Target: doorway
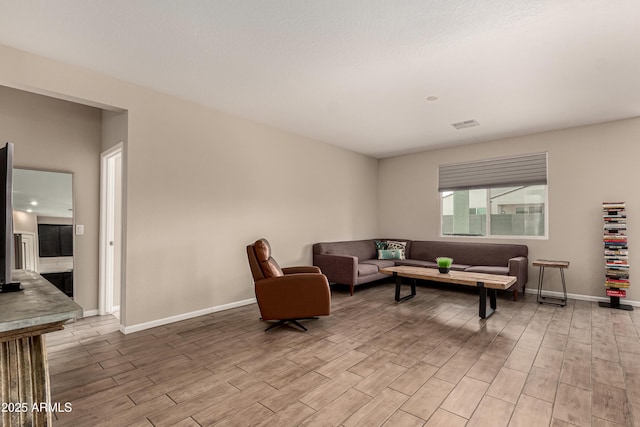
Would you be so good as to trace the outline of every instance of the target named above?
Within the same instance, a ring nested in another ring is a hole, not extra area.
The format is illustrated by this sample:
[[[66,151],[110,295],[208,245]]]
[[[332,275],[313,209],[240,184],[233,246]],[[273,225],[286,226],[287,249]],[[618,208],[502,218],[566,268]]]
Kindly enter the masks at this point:
[[[122,277],[123,253],[122,234],[122,176],[123,142],[101,153],[101,196],[100,231],[100,272],[99,295],[99,315],[112,314],[120,319],[123,325],[121,313],[123,308],[122,297],[123,282]]]
[[[36,261],[38,256],[38,252],[36,248],[36,238],[34,233],[21,232],[21,233],[15,235],[15,258],[16,256],[15,265],[15,269],[22,269],[37,272],[37,265]]]

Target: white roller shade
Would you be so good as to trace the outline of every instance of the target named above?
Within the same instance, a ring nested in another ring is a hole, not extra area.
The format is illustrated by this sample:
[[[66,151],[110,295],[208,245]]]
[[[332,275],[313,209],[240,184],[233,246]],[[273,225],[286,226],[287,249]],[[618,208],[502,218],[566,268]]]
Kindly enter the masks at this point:
[[[547,152],[506,158],[489,159],[480,161],[443,165],[439,166],[439,192],[480,188],[489,188],[547,184]]]

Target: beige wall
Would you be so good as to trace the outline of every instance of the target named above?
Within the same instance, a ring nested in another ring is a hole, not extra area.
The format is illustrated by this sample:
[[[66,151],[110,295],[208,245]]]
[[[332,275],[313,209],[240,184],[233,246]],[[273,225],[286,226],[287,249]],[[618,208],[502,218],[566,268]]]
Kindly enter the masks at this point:
[[[14,233],[29,233],[33,234],[37,236],[38,230],[37,223],[37,215],[34,213],[30,213],[22,211],[14,210],[13,215],[13,219]]]
[[[640,193],[636,189],[636,183],[640,181],[640,169],[637,164],[640,153],[640,118],[638,118],[533,135],[385,159],[380,162],[379,185],[380,196],[379,201],[380,234],[420,239],[450,239],[440,237],[439,194],[437,190],[438,165],[528,153],[548,152],[549,239],[481,240],[500,242],[520,242],[529,245],[530,259],[542,258],[568,260],[571,264],[566,276],[568,292],[583,295],[604,297],[603,279],[604,275],[602,239],[603,228],[601,206],[602,201],[626,201],[628,214],[631,284],[627,300],[640,301],[640,282],[634,286],[634,277],[640,277],[635,268],[640,268],[640,240],[636,239],[640,232]],[[528,289],[537,288],[538,271],[530,267]],[[545,288],[560,290],[547,285],[546,279],[559,282],[558,270],[545,273]],[[463,241],[471,239],[452,238]]]
[[[124,323],[129,326],[253,298],[254,294],[244,246],[261,236],[270,240],[281,265],[311,264],[311,243],[322,240],[367,238],[377,234],[377,160],[294,135],[78,68],[62,64],[0,45],[0,84],[48,94],[127,112],[127,134],[124,166],[126,185],[125,203],[126,273]],[[96,254],[91,266],[97,287],[97,258]],[[97,176],[99,152],[90,164]],[[93,181],[92,188],[98,198],[98,183]],[[97,255],[97,225],[93,249]],[[35,152],[22,154],[24,162]],[[97,294],[92,305],[97,308]]]
[[[98,245],[97,235],[99,222],[97,189],[99,181],[99,158],[101,139],[101,110],[87,106],[0,86],[0,141],[4,142],[9,141],[14,143],[14,167],[19,168],[73,173],[74,201],[74,211],[75,223],[85,225],[85,235],[74,237],[74,251],[76,264],[74,270],[75,300],[86,310],[97,310],[97,275]]]
[[[127,321],[136,324],[146,320],[247,299],[254,297],[244,246],[262,236],[268,238],[281,265],[311,264],[311,244],[322,239],[369,237],[377,232],[377,160],[315,142],[245,120],[218,113],[193,104],[159,96],[143,109],[129,112],[127,227],[127,269],[126,280]],[[132,312],[131,301],[142,310]]]

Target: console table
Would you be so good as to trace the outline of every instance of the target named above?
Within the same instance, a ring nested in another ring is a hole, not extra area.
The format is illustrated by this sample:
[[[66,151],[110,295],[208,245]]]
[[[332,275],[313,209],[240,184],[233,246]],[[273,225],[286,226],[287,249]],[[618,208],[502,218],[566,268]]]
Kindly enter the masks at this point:
[[[63,329],[66,321],[83,316],[82,308],[54,286],[36,273],[24,271],[18,271],[13,274],[14,280],[21,282],[25,290],[17,292],[0,293],[0,402],[10,405],[1,413],[0,420],[3,427],[18,426],[52,426],[51,398],[47,354],[44,334]]]

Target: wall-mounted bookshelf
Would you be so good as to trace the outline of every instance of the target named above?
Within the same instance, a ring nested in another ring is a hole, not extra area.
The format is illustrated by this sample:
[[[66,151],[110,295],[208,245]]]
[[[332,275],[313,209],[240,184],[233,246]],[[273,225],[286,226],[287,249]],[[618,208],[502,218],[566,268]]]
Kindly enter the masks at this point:
[[[632,311],[634,307],[624,304],[620,304],[620,298],[626,298],[626,289],[630,287],[629,274],[627,232],[627,220],[625,202],[605,202],[602,204],[603,212],[604,231],[603,236],[605,267],[605,281],[606,293],[610,298],[610,302],[600,302],[599,306]]]

